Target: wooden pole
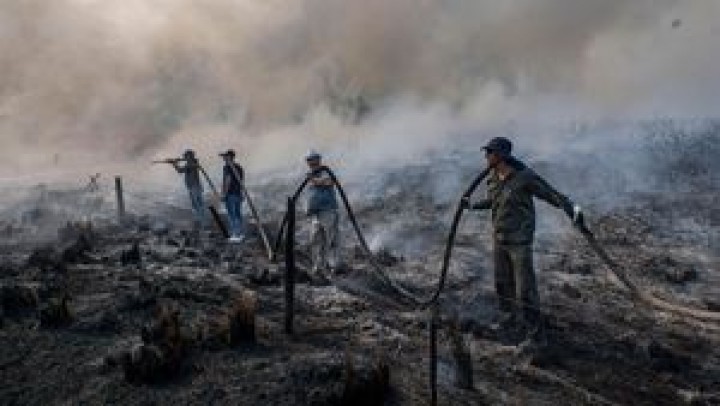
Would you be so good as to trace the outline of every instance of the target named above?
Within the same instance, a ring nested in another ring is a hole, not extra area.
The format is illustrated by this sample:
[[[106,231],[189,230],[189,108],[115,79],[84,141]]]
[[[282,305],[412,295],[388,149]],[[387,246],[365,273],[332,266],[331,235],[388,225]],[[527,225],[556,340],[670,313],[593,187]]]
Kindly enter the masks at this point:
[[[431,308],[429,327],[430,363],[430,376],[431,406],[437,406],[437,335],[439,311],[438,304],[434,303]]]
[[[293,334],[294,306],[295,268],[294,248],[295,228],[295,201],[292,197],[288,198],[287,213],[287,224],[285,246],[285,262],[286,266],[285,275],[285,330],[286,334]]]
[[[125,218],[125,207],[123,193],[122,177],[116,175],[115,180],[116,199],[117,203],[117,212],[118,220],[121,221]]]

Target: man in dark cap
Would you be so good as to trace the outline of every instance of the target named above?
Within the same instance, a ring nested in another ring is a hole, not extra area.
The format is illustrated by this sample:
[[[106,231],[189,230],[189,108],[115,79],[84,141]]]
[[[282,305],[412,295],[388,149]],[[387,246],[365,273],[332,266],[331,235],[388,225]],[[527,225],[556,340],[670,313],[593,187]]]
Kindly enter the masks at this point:
[[[230,229],[230,242],[242,242],[244,238],[244,222],[242,213],[244,172],[242,167],[235,162],[235,151],[230,149],[220,155],[224,159],[222,191],[223,199],[225,203],[227,212]]]
[[[181,166],[177,160],[173,160],[169,161],[178,173],[184,174],[185,185],[188,190],[192,208],[195,215],[196,221],[200,227],[205,227],[205,211],[203,199],[203,188],[200,177],[200,165],[193,150],[188,149],[184,152],[182,160],[186,163]]]
[[[555,190],[543,179],[524,164],[512,156],[512,143],[506,138],[498,137],[491,140],[484,148],[488,165],[492,170],[487,183],[487,198],[472,205],[467,199],[463,201],[464,207],[476,210],[492,210],[493,250],[496,290],[499,301],[499,308],[503,314],[501,325],[515,329],[531,338],[538,338],[541,327],[537,288],[533,263],[532,247],[535,229],[535,211],[533,198],[538,198],[556,207],[563,209],[577,227],[583,227],[583,215],[579,207],[573,204],[569,198]]]

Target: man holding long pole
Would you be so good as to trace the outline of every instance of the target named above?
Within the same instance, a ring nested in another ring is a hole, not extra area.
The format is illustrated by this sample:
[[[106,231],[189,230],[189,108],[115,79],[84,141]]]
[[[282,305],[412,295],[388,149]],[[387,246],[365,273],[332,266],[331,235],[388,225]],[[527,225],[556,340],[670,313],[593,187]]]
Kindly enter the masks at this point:
[[[507,138],[499,137],[491,140],[484,148],[488,166],[492,172],[487,182],[488,188],[488,195],[486,199],[471,205],[468,198],[462,201],[467,208],[492,211],[493,237],[493,252],[496,290],[502,315],[501,326],[512,328],[529,339],[542,339],[538,294],[533,262],[532,248],[535,229],[535,211],[533,198],[538,198],[564,211],[572,220],[574,225],[584,229],[583,215],[578,205],[573,204],[569,198],[557,191],[538,175],[524,164],[512,156],[512,144]]]
[[[183,174],[186,187],[189,193],[191,204],[196,221],[200,228],[204,227],[206,223],[204,202],[203,197],[203,188],[200,176],[200,172],[201,168],[193,150],[188,149],[184,153],[182,159],[178,159],[168,160],[167,162],[171,163],[177,172]],[[184,160],[185,164],[181,166],[179,162]]]

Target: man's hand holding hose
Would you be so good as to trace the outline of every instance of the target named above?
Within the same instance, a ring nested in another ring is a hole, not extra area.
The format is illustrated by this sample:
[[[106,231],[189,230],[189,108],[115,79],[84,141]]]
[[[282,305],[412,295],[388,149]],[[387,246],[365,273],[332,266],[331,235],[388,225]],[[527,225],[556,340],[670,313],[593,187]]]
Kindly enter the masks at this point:
[[[564,210],[568,216],[571,220],[573,225],[582,233],[586,235],[591,233],[585,222],[584,213],[581,208],[582,207],[577,204],[569,201]]]

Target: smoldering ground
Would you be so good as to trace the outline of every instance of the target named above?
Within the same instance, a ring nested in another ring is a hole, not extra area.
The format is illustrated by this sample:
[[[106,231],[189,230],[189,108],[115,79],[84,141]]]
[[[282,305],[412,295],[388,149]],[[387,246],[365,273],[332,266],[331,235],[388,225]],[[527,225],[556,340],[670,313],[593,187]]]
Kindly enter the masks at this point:
[[[320,149],[343,181],[373,248],[384,248],[391,276],[419,293],[434,287],[450,214],[460,192],[484,164],[480,146],[495,134],[512,137],[517,155],[586,208],[589,223],[612,254],[642,287],[690,306],[717,309],[718,217],[712,202],[718,191],[717,50],[719,4],[713,0],[515,0],[371,1],[128,0],[10,0],[0,4],[0,227],[1,285],[0,399],[9,404],[45,404],[63,402],[290,404],[331,403],[346,374],[367,373],[367,355],[379,349],[390,355],[394,404],[422,404],[427,398],[427,325],[424,311],[400,311],[374,279],[349,230],[343,230],[342,245],[350,270],[328,286],[297,285],[297,340],[283,334],[283,296],[280,270],[268,266],[261,244],[251,233],[243,246],[229,246],[215,233],[204,246],[189,235],[187,192],[171,167],[148,163],[194,147],[214,178],[219,178],[218,151],[235,147],[247,171],[249,188],[273,232],[286,200],[305,170],[303,155],[310,148]],[[478,385],[473,393],[456,389],[450,381],[453,364],[444,332],[440,336],[440,399],[461,404],[572,403],[690,404],[717,401],[719,347],[716,326],[639,307],[628,294],[609,283],[603,268],[560,212],[542,207],[535,254],[543,308],[548,317],[549,348],[533,365],[506,351],[492,331],[493,301],[488,218],[474,213],[464,216],[443,301],[443,314],[458,313]],[[223,329],[238,288],[257,291],[257,346],[234,347]],[[112,175],[124,176],[128,219],[119,227],[114,206]],[[165,344],[147,326],[164,320],[181,333]],[[99,196],[81,192],[91,174],[101,172]],[[158,306],[169,319],[156,316],[153,307],[174,300],[178,311]],[[143,373],[125,376],[116,367],[123,361]],[[153,382],[174,368],[164,386]],[[302,226],[297,237],[301,249],[307,236]],[[104,197],[98,209],[85,198]],[[52,192],[42,200],[38,182]],[[152,381],[132,385],[125,378]]]

